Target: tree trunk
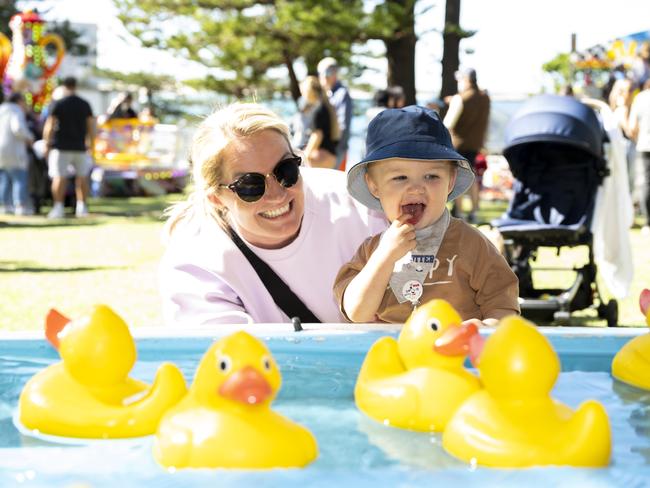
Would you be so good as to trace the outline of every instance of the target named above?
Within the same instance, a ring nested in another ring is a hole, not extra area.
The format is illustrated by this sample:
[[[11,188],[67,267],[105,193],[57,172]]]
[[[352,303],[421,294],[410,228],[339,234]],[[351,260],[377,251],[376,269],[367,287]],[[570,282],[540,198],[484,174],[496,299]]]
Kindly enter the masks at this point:
[[[285,65],[288,71],[290,86],[289,85],[290,90],[293,100],[297,103],[301,95],[299,84],[297,77],[294,70],[293,63],[293,59],[289,56],[288,52],[284,51],[283,54]]]
[[[384,39],[388,64],[387,82],[389,86],[400,86],[403,88],[407,105],[416,104],[415,73],[415,47],[417,40],[414,26],[415,22],[414,13],[414,6],[416,2],[412,0],[393,0],[393,2],[402,6],[403,10],[401,21],[393,37],[389,39]]]
[[[457,82],[455,78],[455,74],[459,67],[459,49],[461,37],[459,20],[460,18],[460,12],[461,0],[446,0],[445,21],[443,36],[442,80],[440,98],[444,100],[444,98],[457,93]]]

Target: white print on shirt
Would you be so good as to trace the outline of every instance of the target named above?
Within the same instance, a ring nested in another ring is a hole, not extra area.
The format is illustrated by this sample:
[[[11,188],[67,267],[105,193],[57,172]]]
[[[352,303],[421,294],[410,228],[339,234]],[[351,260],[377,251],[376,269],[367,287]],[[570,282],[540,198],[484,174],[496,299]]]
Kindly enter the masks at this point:
[[[429,272],[429,279],[433,278],[432,277],[433,272],[438,269],[440,262],[437,258],[434,258],[433,265]]]
[[[457,255],[455,255],[450,259],[446,259],[449,264],[448,271],[447,275],[451,277],[453,274],[453,264],[457,257]]]
[[[445,258],[448,263],[448,267],[447,276],[453,276],[454,266],[455,261],[458,255],[456,253],[451,259]],[[436,257],[433,262],[433,266],[429,272],[429,279],[432,279],[433,272],[437,270],[439,266],[440,262]],[[446,282],[427,283],[427,285],[433,284],[444,283],[449,283],[452,281],[444,281]]]

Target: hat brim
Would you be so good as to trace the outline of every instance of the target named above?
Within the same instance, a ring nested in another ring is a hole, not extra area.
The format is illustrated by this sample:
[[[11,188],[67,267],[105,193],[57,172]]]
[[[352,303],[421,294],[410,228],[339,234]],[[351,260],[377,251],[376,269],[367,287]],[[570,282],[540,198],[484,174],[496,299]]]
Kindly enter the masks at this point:
[[[369,154],[357,163],[349,167],[347,175],[347,188],[351,196],[369,208],[383,211],[380,201],[370,193],[365,176],[368,164],[384,160],[396,158],[420,161],[454,161],[458,162],[456,180],[453,188],[446,201],[451,201],[466,192],[474,182],[474,174],[467,159],[454,150],[442,145],[427,141],[400,141],[381,147]]]

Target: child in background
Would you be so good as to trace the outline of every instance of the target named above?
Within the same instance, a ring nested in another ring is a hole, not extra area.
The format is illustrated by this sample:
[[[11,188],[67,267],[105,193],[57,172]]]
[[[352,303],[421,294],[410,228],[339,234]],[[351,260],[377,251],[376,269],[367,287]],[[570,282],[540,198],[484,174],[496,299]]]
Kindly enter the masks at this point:
[[[401,109],[386,109],[369,124],[366,142],[366,157],[348,170],[348,190],[353,197],[370,208],[383,211],[391,223],[387,230],[364,241],[351,261],[342,267],[335,281],[334,293],[344,315],[352,322],[405,322],[415,306],[435,298],[442,298],[451,303],[466,323],[473,322],[479,325],[494,325],[504,316],[519,313],[517,278],[503,257],[482,233],[462,220],[451,217],[446,204],[464,193],[473,184],[474,176],[467,160],[453,149],[450,136],[436,113],[426,108],[412,106]]]

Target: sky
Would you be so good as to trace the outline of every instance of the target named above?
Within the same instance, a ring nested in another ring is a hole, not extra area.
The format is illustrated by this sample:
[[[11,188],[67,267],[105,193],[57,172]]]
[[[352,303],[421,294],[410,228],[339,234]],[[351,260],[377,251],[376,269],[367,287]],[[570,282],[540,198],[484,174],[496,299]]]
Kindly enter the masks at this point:
[[[496,95],[515,95],[539,92],[549,81],[541,69],[543,63],[552,59],[559,53],[570,51],[571,33],[576,33],[578,50],[635,32],[650,30],[650,5],[648,0],[461,0],[461,25],[465,30],[477,30],[476,35],[461,42],[461,67],[472,67],[477,70],[479,85]],[[67,20],[74,22],[98,24],[98,63],[100,67],[123,71],[156,71],[189,78],[203,76],[201,66],[174,58],[166,53],[139,49],[116,17],[116,10],[111,0],[43,0],[38,2],[20,1],[19,6],[36,5],[47,20]],[[416,50],[416,86],[420,96],[436,95],[440,88],[440,60],[442,56],[442,39],[440,33],[444,23],[444,0],[420,0],[415,10],[422,11],[428,6],[433,6],[416,19],[416,32],[420,35]],[[379,61],[373,65],[380,73],[368,73],[362,78],[379,88],[385,87],[385,62]],[[377,42],[372,46],[381,51],[382,44]]]

